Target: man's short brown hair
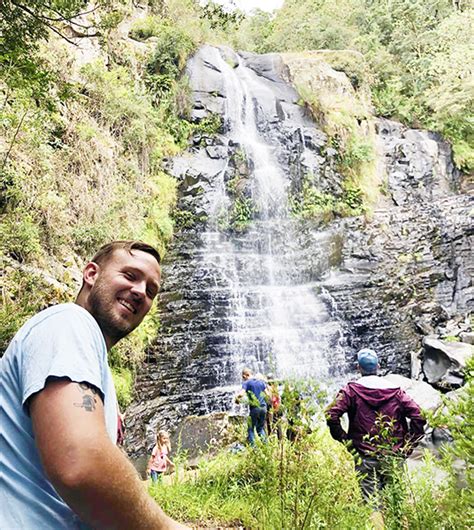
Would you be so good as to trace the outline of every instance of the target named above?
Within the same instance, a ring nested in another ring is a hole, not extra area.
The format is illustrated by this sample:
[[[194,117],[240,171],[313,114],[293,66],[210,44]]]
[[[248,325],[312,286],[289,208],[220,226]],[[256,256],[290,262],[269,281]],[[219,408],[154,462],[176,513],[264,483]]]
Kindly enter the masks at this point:
[[[100,265],[106,263],[117,249],[123,249],[130,253],[134,250],[145,252],[153,256],[157,261],[159,265],[161,261],[161,257],[158,251],[152,246],[141,241],[127,240],[118,240],[106,244],[100,248],[90,261]]]

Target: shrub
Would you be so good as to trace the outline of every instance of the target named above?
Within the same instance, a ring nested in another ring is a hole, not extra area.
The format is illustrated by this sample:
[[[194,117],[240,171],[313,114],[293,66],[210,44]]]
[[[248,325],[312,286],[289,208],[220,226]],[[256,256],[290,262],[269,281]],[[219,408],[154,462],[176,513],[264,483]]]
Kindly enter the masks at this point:
[[[242,196],[238,196],[234,201],[230,213],[230,217],[229,226],[238,232],[243,231],[248,227],[256,212],[256,206],[251,198]]]
[[[39,257],[42,253],[40,242],[40,233],[39,228],[30,215],[26,213],[21,216],[13,214],[4,217],[0,225],[0,252],[17,260],[20,262],[31,261],[35,258]]]
[[[3,274],[1,278],[1,294],[2,304],[0,304],[0,352],[4,353],[8,344],[18,329],[32,316],[39,311],[57,303],[70,302],[73,295],[72,291],[44,277],[38,272],[9,266],[8,261],[2,261]]]
[[[306,87],[298,87],[301,98],[328,137],[328,145],[337,151],[336,163],[338,172],[342,175],[343,194],[339,197],[331,197],[315,188],[308,182],[303,187],[302,205],[298,205],[298,200],[292,204],[293,211],[304,218],[320,217],[325,221],[330,220],[333,214],[344,215],[359,215],[371,209],[378,199],[380,183],[377,176],[375,161],[375,132],[373,119],[370,114],[370,107],[365,90],[365,85],[353,94],[333,94],[323,89],[317,92],[312,92]]]
[[[362,503],[352,462],[342,446],[330,439],[325,429],[319,429],[313,433],[292,443],[284,439],[271,438],[268,444],[234,454],[224,451],[211,461],[201,461],[196,478],[188,482],[178,482],[165,488],[153,489],[152,493],[165,511],[182,520],[209,521],[215,526],[237,524],[249,529],[298,528],[365,528],[368,510]]]
[[[320,219],[324,222],[330,221],[333,217],[335,209],[336,199],[333,195],[319,191],[310,181],[307,177],[303,183],[303,188],[301,194],[295,194],[290,197],[290,207],[293,214],[297,217],[304,219]]]
[[[349,180],[343,181],[343,192],[339,197],[325,192],[321,192],[312,182],[311,175],[307,175],[303,182],[303,187],[301,192],[293,193],[289,198],[289,202],[292,214],[296,217],[303,219],[309,219],[318,220],[324,223],[330,222],[336,216],[351,216],[363,214],[367,209],[364,193],[358,185]]]
[[[162,27],[162,21],[160,17],[154,16],[145,16],[147,17],[140,18],[134,22],[129,33],[131,38],[142,41],[147,39],[153,36],[158,36]]]
[[[120,368],[112,367],[112,374],[115,388],[118,402],[120,409],[123,410],[130,404],[132,400],[133,382],[133,376],[131,370],[126,368]]]
[[[150,75],[164,77],[168,78],[172,80],[176,79],[183,69],[186,63],[187,58],[195,48],[196,45],[185,31],[165,21],[159,24],[156,35],[157,39],[154,51],[147,64],[147,70]]]

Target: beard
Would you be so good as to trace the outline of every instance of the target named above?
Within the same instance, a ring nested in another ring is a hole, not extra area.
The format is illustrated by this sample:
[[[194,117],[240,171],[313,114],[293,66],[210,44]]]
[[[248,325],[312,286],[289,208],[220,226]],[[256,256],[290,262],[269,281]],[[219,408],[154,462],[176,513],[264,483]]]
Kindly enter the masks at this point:
[[[89,298],[89,302],[90,312],[97,322],[104,336],[109,337],[115,343],[122,339],[135,329],[138,325],[126,321],[116,314],[114,309],[117,302],[115,296],[110,291],[110,287],[106,285],[98,279],[91,292]]]

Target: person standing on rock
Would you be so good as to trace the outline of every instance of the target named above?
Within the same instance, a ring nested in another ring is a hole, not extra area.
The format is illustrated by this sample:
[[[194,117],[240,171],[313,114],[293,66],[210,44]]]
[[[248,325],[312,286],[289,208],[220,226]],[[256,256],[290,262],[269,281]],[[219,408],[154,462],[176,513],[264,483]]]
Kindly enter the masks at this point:
[[[251,446],[255,446],[255,430],[262,441],[266,441],[265,426],[265,422],[267,411],[267,403],[268,395],[267,384],[262,378],[252,377],[252,371],[248,368],[244,368],[242,372],[242,377],[243,381],[241,390],[237,395],[235,399],[236,403],[240,403],[242,399],[246,396],[248,401],[249,408],[248,429],[248,441]]]
[[[357,355],[358,364],[362,377],[356,381],[348,383],[338,394],[336,400],[326,411],[327,421],[332,437],[341,442],[349,441],[360,457],[360,463],[356,467],[361,474],[361,491],[367,500],[384,487],[387,481],[386,466],[384,466],[384,457],[388,454],[397,456],[401,459],[406,458],[424,435],[425,420],[422,416],[420,408],[402,389],[394,385],[384,378],[377,375],[379,365],[377,353],[369,349],[361,349]],[[340,419],[344,413],[348,413],[349,421],[348,433],[342,429]],[[388,437],[380,434],[381,429],[389,430]],[[410,418],[410,428],[406,423]]]
[[[117,445],[117,400],[107,357],[108,350],[139,325],[151,307],[160,285],[160,256],[153,247],[138,241],[116,241],[103,246],[84,268],[82,286],[75,302],[50,307],[31,318],[17,333],[0,361],[2,396],[2,406],[0,410],[2,432],[0,448],[3,462],[0,528],[31,530],[39,528],[70,529],[102,528],[115,529],[157,529],[178,530],[186,527],[170,519],[147,493],[134,468]]]

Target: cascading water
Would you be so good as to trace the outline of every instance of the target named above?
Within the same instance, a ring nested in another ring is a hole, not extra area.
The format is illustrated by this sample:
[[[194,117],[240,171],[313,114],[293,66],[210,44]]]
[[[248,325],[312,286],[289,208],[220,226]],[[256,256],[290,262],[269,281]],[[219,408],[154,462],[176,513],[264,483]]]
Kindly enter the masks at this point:
[[[301,267],[297,245],[297,223],[291,216],[288,202],[291,183],[289,166],[281,161],[289,158],[288,148],[281,140],[281,135],[291,131],[304,138],[305,130],[316,128],[295,103],[281,99],[255,71],[245,65],[245,61],[229,50],[207,47],[202,53],[220,75],[225,100],[222,114],[226,131],[222,138],[224,146],[233,146],[250,169],[248,176],[251,202],[255,210],[252,223],[240,234],[217,228],[231,205],[226,183],[229,179],[227,161],[217,173],[207,193],[207,223],[201,235],[203,243],[196,269],[214,278],[214,289],[228,300],[226,318],[229,323],[227,346],[230,362],[226,363],[216,379],[216,386],[226,386],[239,381],[241,367],[248,365],[258,372],[274,372],[281,377],[311,377],[326,381],[329,373],[342,372],[346,369],[342,344],[343,335],[339,322],[331,317],[317,281]],[[328,234],[319,249],[314,247],[315,252],[327,253]],[[290,92],[284,98],[296,100],[296,94]],[[190,79],[199,79],[190,69]],[[291,108],[291,113],[284,110],[284,105]],[[192,166],[193,158],[185,160]],[[303,144],[301,156],[305,156]],[[316,157],[306,154],[307,159]]]

